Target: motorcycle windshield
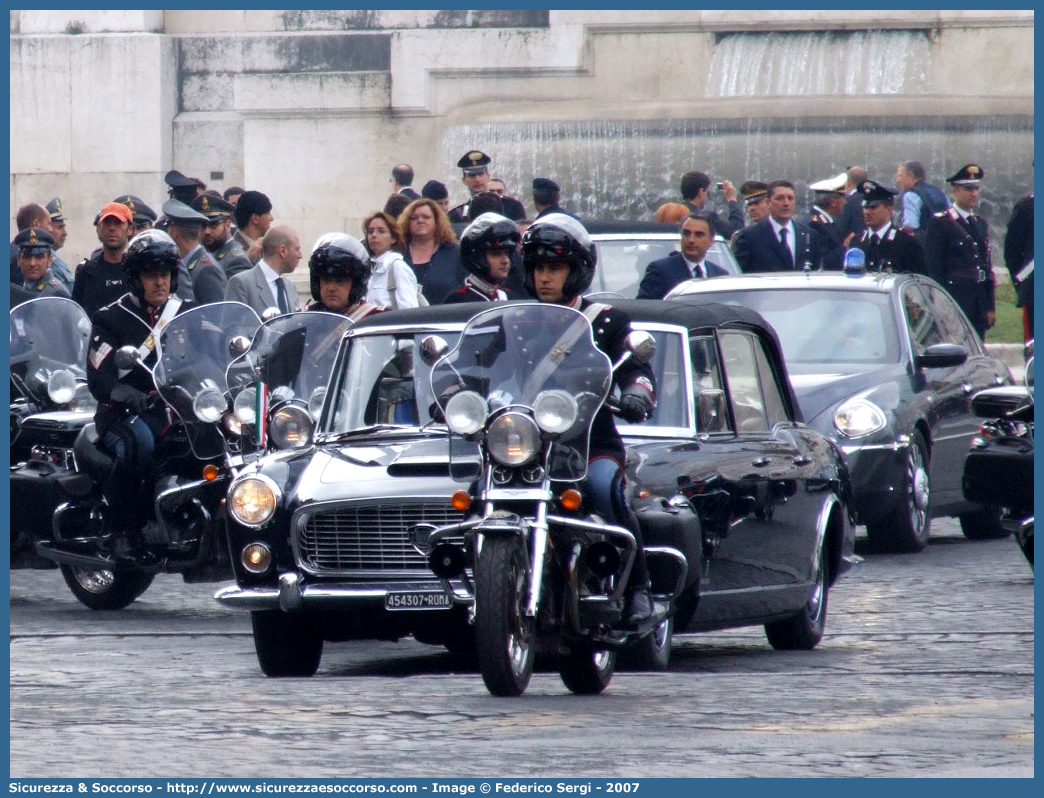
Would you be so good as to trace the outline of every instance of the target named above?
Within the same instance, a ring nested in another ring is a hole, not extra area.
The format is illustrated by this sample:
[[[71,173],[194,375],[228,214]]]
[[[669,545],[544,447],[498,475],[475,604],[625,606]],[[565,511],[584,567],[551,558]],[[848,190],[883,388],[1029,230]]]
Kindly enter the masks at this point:
[[[227,385],[234,396],[242,388],[252,387],[259,381],[267,386],[271,404],[293,399],[317,410],[322,405],[340,340],[353,324],[346,316],[325,312],[305,311],[279,316],[262,324],[255,333],[249,350],[230,364],[227,374]]]
[[[86,361],[91,329],[91,323],[85,311],[71,299],[56,297],[44,297],[22,303],[10,311],[10,362],[12,378],[21,383],[35,401],[47,400],[47,387],[50,379],[57,371],[66,370],[77,380],[86,380]]]
[[[539,303],[528,303],[496,307],[478,314],[466,325],[456,346],[435,364],[431,378],[433,393],[444,413],[449,397],[462,390],[474,391],[485,399],[488,414],[510,407],[532,414],[535,405],[550,391],[564,392],[576,402],[577,411],[575,419],[566,431],[541,437],[553,439],[546,462],[548,474],[554,480],[577,481],[586,475],[591,424],[610,390],[611,364],[607,355],[596,347],[588,319],[580,312],[563,306]]]
[[[220,302],[193,308],[177,316],[163,329],[158,342],[159,358],[153,374],[156,387],[160,395],[185,426],[193,453],[198,459],[210,459],[224,453],[224,441],[218,426],[225,411],[230,409],[226,372],[233,358],[229,350],[230,341],[237,336],[252,338],[260,324],[260,319],[250,307],[237,302]]]

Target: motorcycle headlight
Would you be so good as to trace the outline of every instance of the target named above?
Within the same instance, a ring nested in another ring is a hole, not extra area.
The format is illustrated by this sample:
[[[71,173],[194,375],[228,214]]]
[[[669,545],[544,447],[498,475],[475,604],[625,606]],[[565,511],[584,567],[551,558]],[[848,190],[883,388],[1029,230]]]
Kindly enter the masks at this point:
[[[834,425],[839,432],[849,438],[856,438],[866,436],[883,428],[886,423],[885,413],[874,403],[864,399],[852,399],[839,406],[834,414]]]
[[[76,393],[77,384],[74,375],[69,371],[65,369],[59,369],[52,373],[47,381],[47,390],[49,398],[56,404],[64,405],[72,401]]]
[[[257,417],[256,408],[257,392],[255,388],[250,387],[242,389],[236,396],[233,403],[233,410],[236,417],[243,425],[252,425],[256,423]]]
[[[326,386],[315,388],[309,398],[308,403],[308,410],[309,414],[314,421],[318,422],[327,391]]]
[[[288,405],[279,409],[272,415],[269,426],[269,438],[275,447],[282,449],[304,447],[310,443],[314,427],[311,417],[305,409],[297,405]]]
[[[563,390],[549,390],[541,393],[536,399],[533,406],[535,420],[540,429],[553,434],[561,434],[572,428],[577,419],[578,411],[578,405],[573,396]]]
[[[260,527],[267,523],[273,516],[280,502],[281,494],[277,486],[269,477],[262,475],[253,475],[242,479],[235,483],[229,491],[226,504],[229,512],[238,523],[250,527]]]
[[[215,388],[204,387],[194,396],[192,408],[195,415],[200,421],[207,423],[214,423],[220,421],[227,408],[227,402],[223,393]]]
[[[520,466],[532,460],[540,450],[541,442],[539,429],[533,419],[521,413],[506,413],[495,420],[488,429],[486,438],[488,450],[492,458],[500,464],[508,466]]]
[[[89,390],[86,384],[81,383],[77,385],[73,399],[69,402],[69,409],[75,412],[88,413],[93,413],[97,407],[97,402]]]
[[[238,437],[242,435],[243,425],[242,423],[235,414],[226,412],[222,422],[225,429],[229,434]]]
[[[450,430],[460,435],[471,435],[481,429],[486,419],[488,411],[485,399],[479,394],[473,391],[461,391],[450,398],[445,407],[445,413],[446,423]]]

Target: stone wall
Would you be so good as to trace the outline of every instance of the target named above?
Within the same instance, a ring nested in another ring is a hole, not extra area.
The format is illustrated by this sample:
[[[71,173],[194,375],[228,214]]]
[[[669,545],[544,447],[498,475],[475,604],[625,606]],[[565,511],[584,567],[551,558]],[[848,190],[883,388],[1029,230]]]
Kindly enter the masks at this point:
[[[589,214],[607,208],[643,209],[674,192],[679,174],[692,168],[725,169],[733,180],[755,177],[757,149],[778,153],[772,167],[803,183],[836,173],[849,163],[867,161],[878,178],[889,182],[897,158],[922,157],[937,182],[956,159],[977,160],[996,178],[1031,185],[1033,94],[1033,13],[1024,11],[774,12],[770,20],[747,12],[702,11],[11,11],[11,215],[20,204],[62,196],[71,222],[65,259],[87,254],[95,244],[90,222],[99,206],[124,191],[137,194],[158,209],[165,197],[162,175],[171,167],[201,178],[215,189],[238,183],[270,194],[278,220],[299,228],[307,249],[320,233],[337,228],[358,236],[362,216],[384,204],[391,165],[404,159],[415,166],[418,186],[431,177],[447,182],[456,202],[465,199],[455,160],[471,146],[487,150],[515,193],[528,203],[527,181],[538,174],[567,177],[574,206]],[[734,34],[870,31],[913,31],[925,58],[916,93],[715,97],[715,53]],[[777,149],[788,136],[819,152],[819,160]],[[519,134],[558,123],[548,147]],[[618,160],[597,183],[586,158]],[[930,132],[919,139],[889,139],[893,127]],[[606,137],[628,142],[623,156],[602,147]],[[644,191],[640,202],[627,204],[613,194],[636,194],[631,182]],[[991,137],[977,136],[978,127],[997,129],[998,118],[1007,126]]]

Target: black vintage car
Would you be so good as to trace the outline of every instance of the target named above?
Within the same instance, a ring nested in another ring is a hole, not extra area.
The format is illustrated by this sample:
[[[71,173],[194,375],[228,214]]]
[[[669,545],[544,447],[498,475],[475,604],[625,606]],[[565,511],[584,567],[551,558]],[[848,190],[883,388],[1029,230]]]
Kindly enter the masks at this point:
[[[754,309],[773,325],[784,349],[787,370],[807,422],[842,447],[852,475],[857,523],[865,524],[871,546],[878,551],[918,552],[927,544],[932,516],[957,516],[967,538],[999,537],[1008,534],[1000,525],[1000,507],[967,502],[961,490],[961,475],[970,444],[980,425],[971,408],[972,395],[983,389],[1011,383],[1011,375],[1003,362],[989,356],[968,320],[946,290],[932,280],[915,274],[832,273],[762,274],[684,282],[668,298],[685,303],[714,302]]]
[[[452,347],[470,315],[489,306],[453,305],[375,314],[359,323],[344,338],[317,428],[301,436],[303,446],[267,456],[240,475],[229,490],[230,542],[237,582],[215,595],[226,606],[251,610],[258,660],[266,675],[310,675],[318,669],[324,640],[413,637],[457,651],[473,648],[469,592],[458,581],[451,597],[429,568],[427,541],[433,529],[465,519],[451,498],[463,486],[451,476],[448,429],[432,419],[431,359],[424,346],[435,335]],[[684,552],[689,567],[673,620],[678,631],[762,625],[775,648],[813,648],[823,636],[829,586],[853,563],[854,528],[847,504],[850,488],[841,453],[827,438],[801,423],[774,333],[756,313],[737,308],[621,300],[636,328],[650,331],[658,343],[652,364],[660,387],[655,414],[643,425],[620,427],[628,447],[627,470],[633,502],[649,546],[669,546]],[[657,631],[658,644],[670,651],[670,622]]]

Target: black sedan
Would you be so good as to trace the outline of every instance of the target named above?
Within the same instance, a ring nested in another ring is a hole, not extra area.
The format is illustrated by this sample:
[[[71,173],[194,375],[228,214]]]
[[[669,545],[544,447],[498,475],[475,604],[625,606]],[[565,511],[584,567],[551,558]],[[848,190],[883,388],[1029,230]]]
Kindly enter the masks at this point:
[[[685,304],[715,302],[754,309],[773,325],[782,343],[790,378],[807,422],[837,443],[845,453],[854,485],[854,505],[857,522],[866,526],[872,548],[879,551],[917,552],[927,544],[932,516],[959,516],[963,534],[972,539],[1007,535],[1000,523],[1000,508],[969,503],[962,494],[961,477],[970,442],[980,426],[971,409],[971,397],[981,389],[1011,383],[1011,375],[1003,362],[988,356],[973,328],[946,290],[928,278],[910,274],[834,274],[760,274],[685,282],[668,296]]]
[[[468,618],[470,597],[463,588],[449,596],[427,565],[427,538],[433,529],[465,518],[451,498],[462,486],[451,477],[448,429],[432,419],[431,364],[423,342],[437,335],[452,346],[470,315],[489,306],[453,305],[376,314],[357,324],[345,337],[315,431],[300,430],[301,447],[272,454],[245,470],[231,486],[228,497],[230,543],[237,582],[215,596],[224,605],[251,610],[258,659],[266,675],[312,675],[319,665],[324,640],[360,638],[393,639],[410,634],[420,641],[464,651],[475,644]],[[756,313],[724,306],[702,307],[651,301],[621,301],[637,328],[651,332],[659,344],[653,363],[660,388],[657,409],[647,424],[621,427],[628,448],[627,473],[647,546],[668,546],[683,551],[689,566],[673,620],[680,631],[763,625],[772,647],[812,649],[823,636],[829,587],[853,562],[854,525],[846,503],[851,489],[841,453],[827,438],[801,423],[774,333]],[[671,621],[654,634],[663,665],[670,650]],[[672,593],[677,585],[656,584],[678,576],[654,571],[654,592]]]

